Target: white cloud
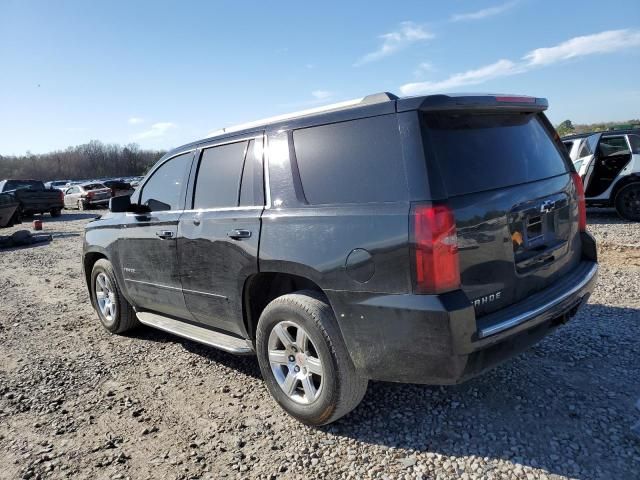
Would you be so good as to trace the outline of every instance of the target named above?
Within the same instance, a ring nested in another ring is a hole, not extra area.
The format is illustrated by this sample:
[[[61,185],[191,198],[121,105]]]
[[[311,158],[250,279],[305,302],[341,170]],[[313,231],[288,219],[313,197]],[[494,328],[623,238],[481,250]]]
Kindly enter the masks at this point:
[[[425,82],[421,82],[409,83],[401,86],[400,90],[403,95],[414,95],[424,93],[449,90],[468,85],[472,85],[482,83],[490,79],[522,72],[521,71],[521,66],[509,60],[503,59],[491,64],[477,69],[455,74],[444,80],[433,82],[429,81]]]
[[[621,29],[602,32],[597,34],[576,37],[552,47],[535,49],[524,56],[523,59],[527,61],[529,65],[547,65],[572,58],[587,55],[601,53],[608,53],[632,47],[640,46],[640,30]]]
[[[407,47],[414,43],[424,40],[435,38],[434,34],[424,29],[424,27],[416,24],[413,22],[407,21],[401,23],[398,30],[381,35],[382,44],[378,49],[363,56],[354,63],[354,66],[360,66],[367,63],[379,60]]]
[[[414,76],[417,77],[421,77],[425,75],[425,74],[429,72],[433,72],[435,69],[433,65],[429,62],[421,62],[416,68],[414,71]]]
[[[535,49],[523,56],[521,61],[517,62],[506,59],[502,59],[486,66],[460,73],[456,73],[441,81],[414,82],[405,84],[400,87],[401,93],[405,95],[414,95],[454,89],[466,86],[479,84],[495,78],[523,73],[532,69],[553,64],[576,57],[600,53],[608,53],[634,47],[640,46],[640,30],[627,30],[608,31],[586,36],[576,37],[552,47]]]
[[[165,136],[168,131],[173,129],[177,127],[177,125],[171,122],[159,122],[152,125],[149,130],[144,131],[134,135],[133,138],[139,140],[154,138],[159,138]]]
[[[506,3],[483,9],[478,11],[472,12],[467,13],[455,14],[451,16],[451,21],[456,22],[460,21],[479,20],[498,15],[510,9],[518,3],[517,1],[511,1]]]
[[[335,96],[335,92],[319,89],[311,92],[312,99],[296,102],[286,103],[278,105],[279,107],[284,108],[307,108],[326,104]]]
[[[324,100],[329,98],[333,96],[333,93],[329,91],[323,90],[316,90],[311,92],[312,95],[315,99],[320,100]]]
[[[143,119],[139,117],[131,117],[128,119],[128,123],[131,125],[136,125],[140,124],[144,122],[144,119]]]

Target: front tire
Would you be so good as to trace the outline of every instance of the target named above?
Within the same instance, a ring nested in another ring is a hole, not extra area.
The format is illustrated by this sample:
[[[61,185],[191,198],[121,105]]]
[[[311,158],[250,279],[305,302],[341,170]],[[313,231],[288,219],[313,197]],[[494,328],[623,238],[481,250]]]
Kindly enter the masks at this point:
[[[111,263],[105,259],[100,259],[94,264],[91,274],[91,286],[90,291],[92,303],[104,328],[110,332],[119,334],[130,330],[139,325],[135,312],[132,307],[127,301],[121,293]]]
[[[333,422],[353,410],[361,401],[367,389],[368,380],[357,372],[346,348],[331,308],[324,298],[311,291],[301,291],[276,298],[265,309],[260,317],[257,328],[256,347],[261,371],[269,392],[286,412],[304,424],[318,426]]]
[[[627,220],[638,222],[640,219],[640,182],[636,182],[625,186],[618,192],[615,198],[615,207],[618,215]]]
[[[60,217],[61,215],[61,208],[54,208],[49,211],[51,217]]]

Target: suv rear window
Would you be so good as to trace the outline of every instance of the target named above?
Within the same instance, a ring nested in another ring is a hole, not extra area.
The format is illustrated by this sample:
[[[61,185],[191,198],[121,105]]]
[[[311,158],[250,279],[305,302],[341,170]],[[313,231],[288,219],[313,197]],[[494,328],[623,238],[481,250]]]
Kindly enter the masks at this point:
[[[306,200],[311,204],[331,204],[389,202],[406,200],[407,196],[406,175],[404,169],[397,121],[395,115],[386,115],[296,130],[293,134],[297,164]]]
[[[423,126],[427,155],[435,159],[440,169],[448,195],[453,196],[505,187],[539,180],[567,173],[568,168],[558,148],[536,114],[512,113],[507,114],[501,113],[436,113],[424,115]]]

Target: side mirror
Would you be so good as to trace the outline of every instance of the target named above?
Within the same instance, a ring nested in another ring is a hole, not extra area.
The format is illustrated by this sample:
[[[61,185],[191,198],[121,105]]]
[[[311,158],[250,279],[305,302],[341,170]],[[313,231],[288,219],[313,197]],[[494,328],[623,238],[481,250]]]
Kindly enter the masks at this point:
[[[132,206],[131,201],[131,197],[127,195],[112,197],[109,202],[109,210],[112,212],[117,213],[130,211]]]

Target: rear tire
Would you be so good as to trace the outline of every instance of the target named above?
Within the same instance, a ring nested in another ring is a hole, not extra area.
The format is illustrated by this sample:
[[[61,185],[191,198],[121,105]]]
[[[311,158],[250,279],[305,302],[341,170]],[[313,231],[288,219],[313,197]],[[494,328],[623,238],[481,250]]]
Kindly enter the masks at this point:
[[[624,219],[637,222],[640,221],[640,182],[634,182],[623,187],[616,195],[614,203],[618,215]]]
[[[101,322],[105,329],[112,333],[120,334],[130,330],[138,326],[139,324],[134,310],[121,293],[111,263],[105,259],[99,259],[92,267],[90,288],[91,300]]]
[[[257,327],[256,346],[260,367],[267,389],[284,410],[302,423],[317,426],[331,423],[353,410],[361,401],[366,392],[368,380],[356,371],[343,340],[331,308],[324,298],[312,291],[301,291],[279,297],[269,303],[261,315]]]
[[[13,226],[17,224],[21,224],[22,222],[22,210],[20,206],[15,210],[9,222],[8,226]]]
[[[61,208],[54,208],[49,211],[51,217],[60,217],[61,215]]]

